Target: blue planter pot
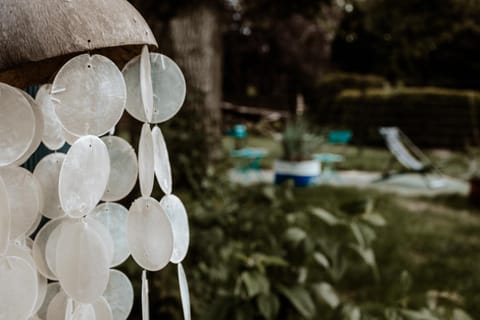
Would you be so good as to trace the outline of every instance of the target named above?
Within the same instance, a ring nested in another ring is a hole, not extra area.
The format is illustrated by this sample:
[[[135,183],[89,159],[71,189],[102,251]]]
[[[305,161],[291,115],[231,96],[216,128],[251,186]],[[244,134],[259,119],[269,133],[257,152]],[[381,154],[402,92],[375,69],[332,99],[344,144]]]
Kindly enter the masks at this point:
[[[315,183],[319,176],[320,172],[320,166],[318,161],[314,160],[305,161],[297,162],[292,162],[280,160],[276,160],[274,164],[275,178],[275,184],[280,184],[291,179],[296,187],[304,187],[309,186]]]

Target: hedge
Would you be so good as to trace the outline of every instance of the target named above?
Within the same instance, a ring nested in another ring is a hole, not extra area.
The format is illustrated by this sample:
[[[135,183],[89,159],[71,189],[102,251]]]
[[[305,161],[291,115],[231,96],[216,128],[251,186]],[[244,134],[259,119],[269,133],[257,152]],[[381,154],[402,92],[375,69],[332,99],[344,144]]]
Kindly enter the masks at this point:
[[[353,130],[356,141],[363,144],[377,145],[383,143],[377,129],[382,126],[396,126],[402,129],[418,146],[425,147],[460,149],[479,143],[480,105],[480,91],[467,91],[428,87],[420,87],[418,88],[378,89],[369,89],[365,90],[351,89],[342,91],[335,99],[333,107],[337,112],[336,123]]]

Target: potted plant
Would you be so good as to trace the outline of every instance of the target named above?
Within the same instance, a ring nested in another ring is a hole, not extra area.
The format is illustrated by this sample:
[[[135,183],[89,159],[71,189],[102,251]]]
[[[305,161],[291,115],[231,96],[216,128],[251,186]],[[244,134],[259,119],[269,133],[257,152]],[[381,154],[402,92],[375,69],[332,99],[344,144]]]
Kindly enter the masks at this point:
[[[319,142],[319,138],[313,134],[309,133],[308,126],[302,118],[299,117],[288,123],[282,136],[282,146],[283,151],[282,158],[275,161],[274,165],[275,179],[275,184],[280,184],[288,180],[293,180],[295,186],[308,186],[314,183],[320,173],[320,167],[319,162],[313,159],[313,153]]]

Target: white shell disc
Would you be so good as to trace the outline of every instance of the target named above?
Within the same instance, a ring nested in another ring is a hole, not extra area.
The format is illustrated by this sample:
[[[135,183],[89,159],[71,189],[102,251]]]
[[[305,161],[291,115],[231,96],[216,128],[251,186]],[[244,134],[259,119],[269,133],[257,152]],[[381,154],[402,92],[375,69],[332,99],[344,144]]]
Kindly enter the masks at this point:
[[[6,167],[0,169],[0,176],[2,177],[6,187],[11,215],[11,224],[10,239],[16,239],[26,234],[30,228],[37,220],[37,218],[40,213],[40,207],[42,203],[42,196],[40,193],[41,188],[38,181],[28,170],[18,167]]]
[[[36,272],[29,262],[21,258],[13,256],[8,256],[4,257],[0,257],[0,319],[26,319],[33,314],[33,310],[37,299],[38,287]]]
[[[173,60],[164,55],[156,53],[150,53],[151,74],[153,90],[153,115],[151,123],[158,123],[166,121],[173,117],[181,108],[185,99],[186,93],[186,84],[185,79],[180,69]],[[124,75],[128,91],[126,108],[130,115],[142,122],[149,122],[143,107],[139,80],[140,72],[141,57],[137,56],[128,62],[122,71]]]
[[[155,126],[152,131],[153,140],[154,144],[154,167],[155,175],[160,186],[162,190],[165,194],[170,194],[172,191],[172,181],[171,168],[169,159],[168,150],[164,138],[160,129],[158,126]]]
[[[136,200],[132,205],[129,211],[127,223],[127,235],[129,247],[132,256],[139,265],[145,269],[151,271],[157,271],[165,267],[168,263],[172,255],[173,247],[173,234],[171,225],[165,212],[156,199],[143,197]]]
[[[98,221],[109,230],[110,235],[113,241],[113,258],[112,267],[117,266],[123,263],[130,255],[127,238],[127,222],[128,210],[120,204],[114,203],[103,203],[94,209],[90,216]]]
[[[55,112],[54,104],[50,96],[51,84],[45,84],[40,87],[35,99],[42,112],[43,116],[43,121],[44,127],[42,140],[45,146],[51,150],[58,150],[65,144],[65,140],[62,127]]]
[[[57,277],[49,267],[46,260],[46,253],[47,243],[49,238],[52,233],[62,222],[69,218],[59,218],[48,222],[40,229],[35,238],[33,245],[32,252],[34,260],[38,270],[42,275],[51,280],[57,280]]]
[[[133,287],[130,281],[126,275],[120,271],[112,269],[110,272],[110,276],[108,284],[106,289],[103,295],[109,304],[111,308],[113,315],[113,319],[118,320],[126,320],[128,317],[132,309],[134,301],[134,294]]]
[[[7,190],[4,181],[0,176],[0,256],[4,255],[8,247],[9,243],[11,226],[11,216]]]
[[[180,263],[185,257],[187,253],[189,246],[189,242],[190,238],[189,229],[188,218],[186,210],[182,202],[179,198],[174,195],[166,195],[161,199],[160,204],[164,209],[167,215],[172,226],[173,233],[174,239],[174,244],[172,256],[170,261],[174,263]]]
[[[30,104],[23,95],[17,89],[0,82],[0,111],[1,115],[0,120],[0,167],[12,164],[20,158],[29,148],[34,138],[35,128],[35,115]]]
[[[190,320],[191,318],[191,312],[190,297],[188,283],[185,273],[184,269],[181,263],[179,264],[178,265],[178,276],[180,291],[181,298],[184,316],[184,320]]]
[[[120,119],[124,110],[126,99],[126,86],[121,72],[113,62],[104,56],[83,54],[70,59],[58,72],[52,85],[51,94],[57,116],[63,127],[71,133],[78,136],[89,135],[102,135],[108,132]]]
[[[149,197],[153,189],[154,179],[154,154],[153,137],[150,128],[149,124],[145,123],[142,127],[139,143],[138,154],[139,183],[140,185],[141,193],[143,197]]]
[[[77,140],[67,153],[60,172],[59,179],[59,196],[61,205],[64,211],[69,215],[73,217],[81,217],[90,213],[95,207],[104,193],[107,185],[110,173],[110,161],[107,148],[101,139],[94,136],[84,136]]]
[[[142,315],[142,320],[150,320],[149,298],[149,286],[147,277],[146,270],[142,270],[142,280],[141,295]]]
[[[61,288],[58,282],[52,282],[47,285],[46,295],[40,308],[37,312],[37,317],[42,320],[46,320],[47,318],[47,310],[49,305],[52,300],[57,294],[59,292],[60,292]]]
[[[54,219],[65,215],[60,203],[58,186],[61,167],[65,158],[65,154],[61,153],[53,153],[41,159],[39,163],[36,166],[33,174],[40,183],[43,193],[44,200],[43,207],[40,212],[47,218]]]
[[[38,148],[41,142],[43,134],[44,128],[44,124],[43,115],[40,108],[35,101],[29,94],[24,91],[18,89],[30,104],[35,116],[35,130],[33,139],[25,153],[17,160],[16,159],[15,164],[20,165],[26,162],[30,157]]]
[[[149,46],[145,45],[142,50],[141,54],[140,63],[140,80],[141,98],[143,105],[147,121],[150,122],[152,121],[153,113],[153,91],[152,78],[150,58],[149,53],[148,47]]]
[[[89,304],[94,302],[102,295],[106,288],[109,278],[109,268],[110,262],[104,245],[94,229],[87,223],[83,221],[74,222],[66,224],[62,229],[57,248],[57,255],[56,270],[58,278],[62,287],[68,295],[78,302]]]
[[[100,297],[92,306],[93,306],[95,313],[95,320],[114,320],[111,308],[107,301],[104,297]]]
[[[110,174],[108,183],[104,194],[101,200],[108,201],[116,201],[124,198],[131,192],[135,185],[138,174],[138,166],[136,154],[132,146],[125,140],[119,137],[113,136],[106,136],[101,139],[107,147],[110,160]]]
[[[63,320],[67,319],[66,317],[67,311],[67,307],[69,298],[66,294],[61,288],[56,295],[52,298],[48,306],[46,316],[46,320]]]

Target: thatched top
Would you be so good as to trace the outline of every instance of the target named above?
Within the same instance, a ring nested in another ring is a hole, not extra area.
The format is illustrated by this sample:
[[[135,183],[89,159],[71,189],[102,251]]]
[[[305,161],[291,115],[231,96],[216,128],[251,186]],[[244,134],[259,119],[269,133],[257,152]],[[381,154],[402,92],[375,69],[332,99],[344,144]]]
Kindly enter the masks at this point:
[[[156,40],[146,22],[136,9],[125,0],[0,0],[0,82],[4,82],[20,87],[47,82],[63,63],[76,54],[87,51],[100,53],[109,57],[119,64],[123,64],[140,51],[141,46],[145,44],[157,46]]]

